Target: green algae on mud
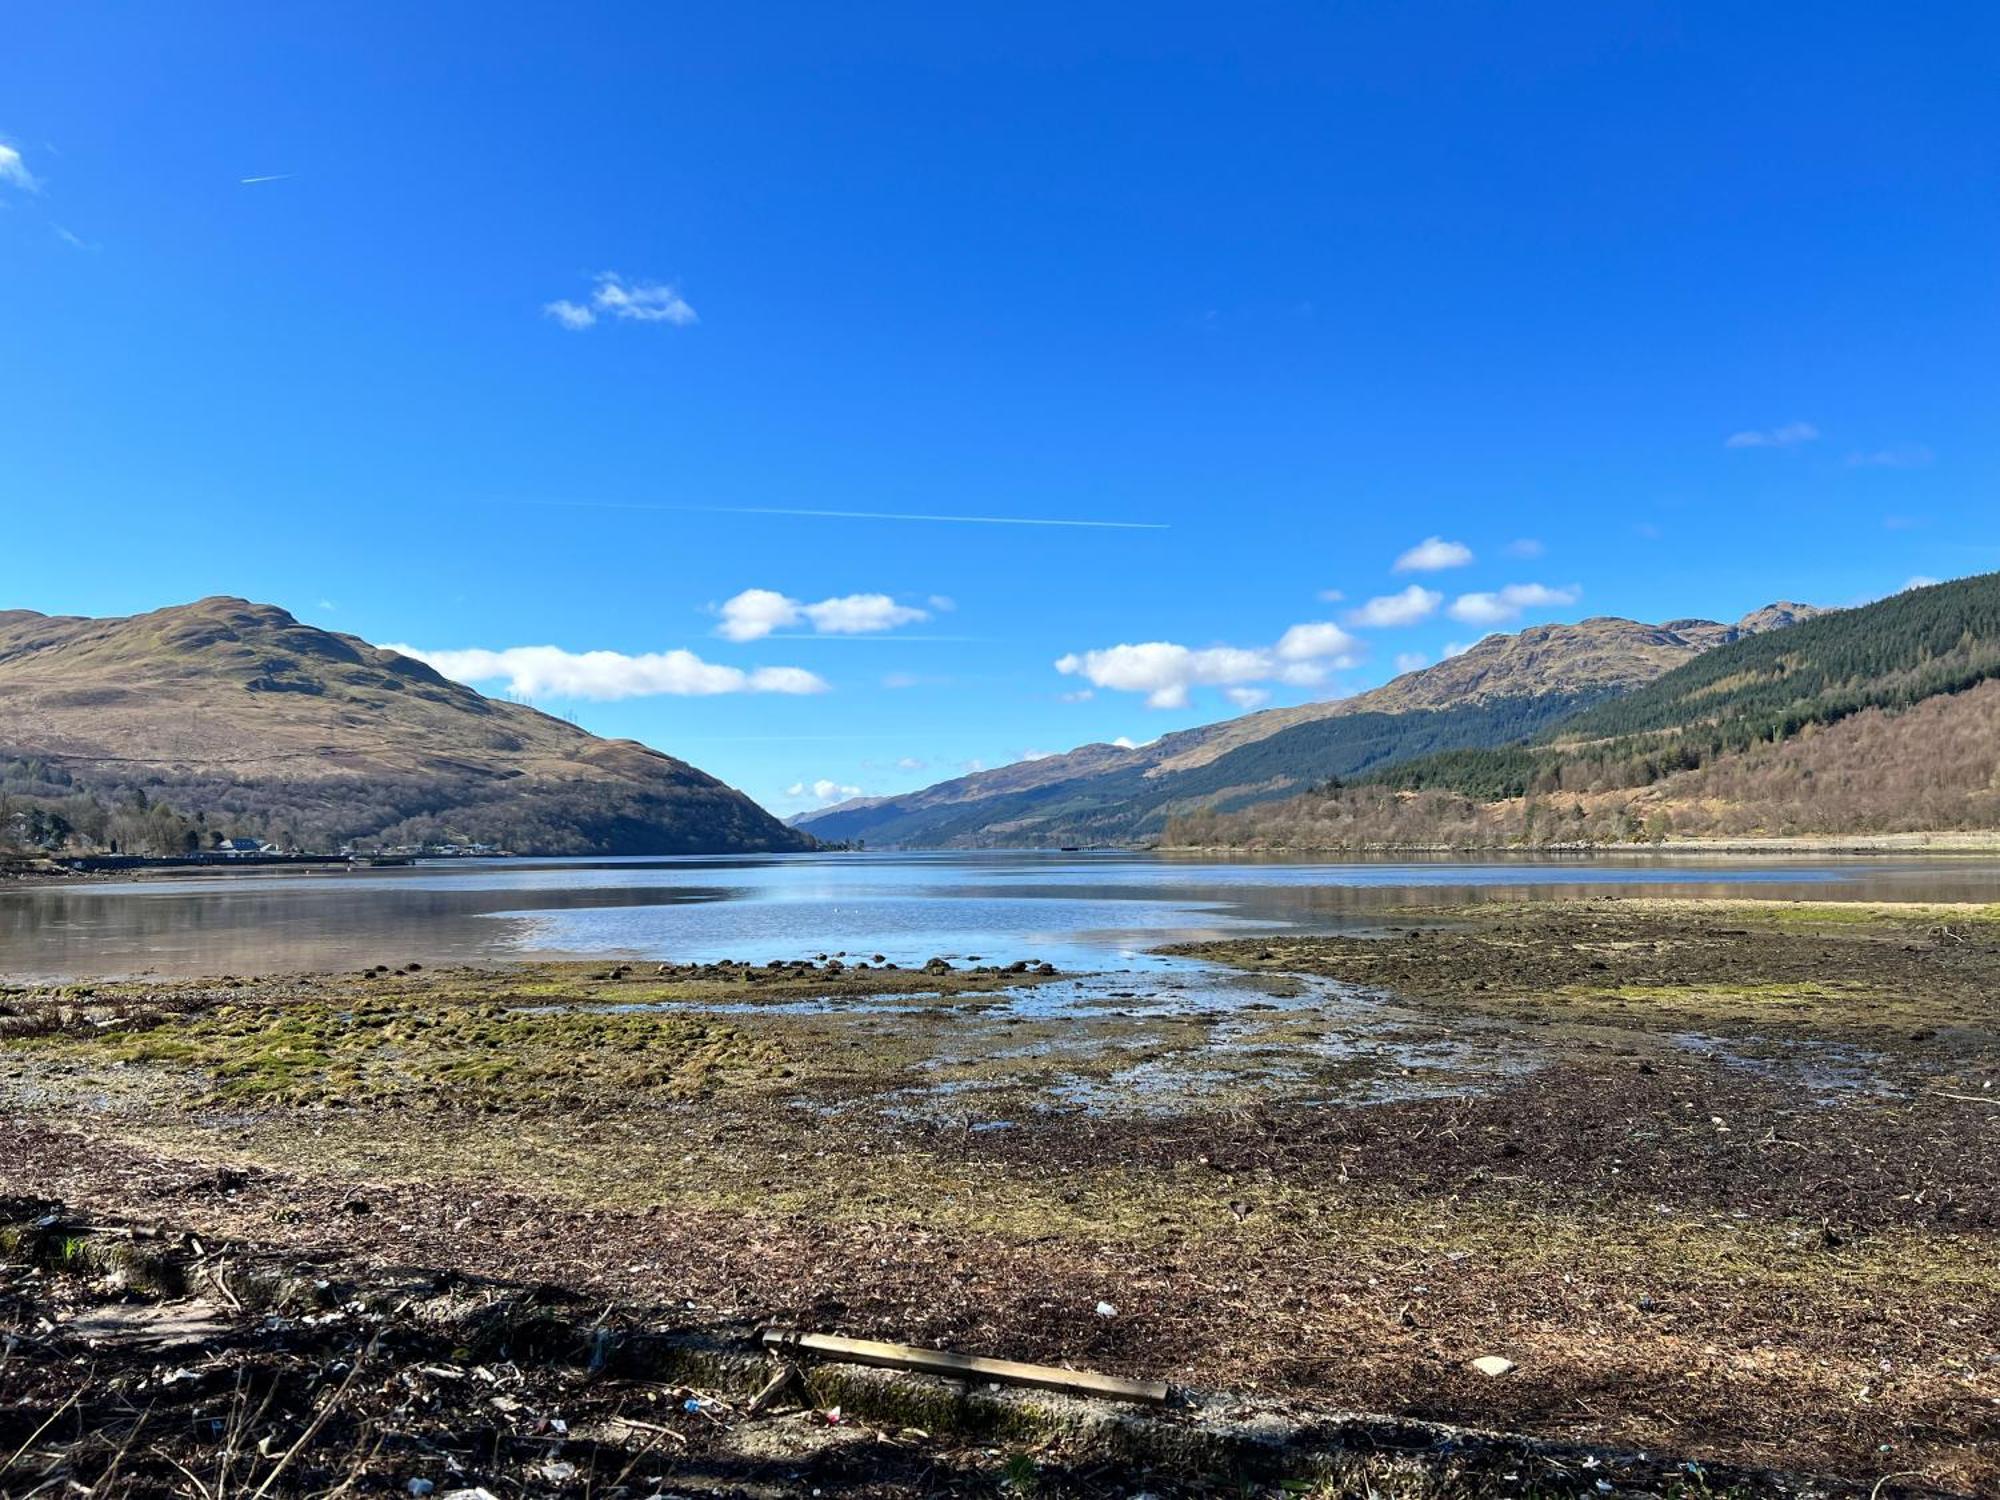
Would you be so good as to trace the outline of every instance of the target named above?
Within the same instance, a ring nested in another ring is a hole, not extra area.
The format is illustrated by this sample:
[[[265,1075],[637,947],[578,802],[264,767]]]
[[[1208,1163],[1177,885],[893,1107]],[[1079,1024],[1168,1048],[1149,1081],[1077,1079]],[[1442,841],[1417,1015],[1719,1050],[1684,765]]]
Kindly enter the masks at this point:
[[[1172,980],[1122,982],[1109,975],[1094,991],[1054,974],[997,969],[948,972],[713,966],[686,977],[598,973],[543,964],[527,970],[447,970],[423,975],[299,976],[211,985],[105,985],[33,998],[10,1022],[22,1063],[91,1074],[163,1104],[222,1106],[413,1107],[513,1114],[571,1108],[641,1110],[675,1098],[754,1094],[814,1110],[1002,1123],[1014,1113],[1078,1109],[1153,1112],[1249,1104],[1284,1086],[1351,1098],[1465,1088],[1511,1064],[1379,1001],[1361,1008],[1288,976],[1214,977],[1191,1006]],[[1061,998],[1036,999],[1053,982]]]
[[[954,1010],[986,1001],[997,983],[996,973],[701,966],[661,979],[571,964],[528,967],[222,981],[218,984],[123,982],[25,992],[0,1034],[25,1052],[97,1069],[129,1067],[196,1086],[182,1100],[200,1104],[353,1106],[421,1104],[487,1110],[628,1106],[790,1078],[795,1060],[783,1044],[711,1010],[866,997],[880,1006]],[[1008,975],[1006,984],[1032,984],[1051,976]]]
[[[1980,914],[1992,908],[1856,904],[1820,921],[1811,903],[1737,902],[1601,898],[1586,901],[1423,910],[1409,914],[1415,924],[1393,938],[1293,937],[1198,944],[1174,950],[1213,961],[1313,973],[1392,992],[1405,1001],[1456,1017],[1481,1016],[1537,1028],[1605,1027],[1643,1037],[1690,1030],[1867,1045],[1899,1058],[1944,1055],[1979,1061],[2000,1045],[2000,1017],[1990,1003],[2000,932]]]
[[[279,1007],[227,1006],[171,1027],[107,1031],[96,1038],[55,1043],[86,1064],[179,1068],[210,1081],[207,1103],[357,1106],[444,1099],[465,1107],[522,1107],[705,1092],[743,1078],[784,1076],[783,1053],[729,1025],[675,1016],[528,1014],[491,1004],[475,1007],[370,1001],[352,1006],[306,999]]]

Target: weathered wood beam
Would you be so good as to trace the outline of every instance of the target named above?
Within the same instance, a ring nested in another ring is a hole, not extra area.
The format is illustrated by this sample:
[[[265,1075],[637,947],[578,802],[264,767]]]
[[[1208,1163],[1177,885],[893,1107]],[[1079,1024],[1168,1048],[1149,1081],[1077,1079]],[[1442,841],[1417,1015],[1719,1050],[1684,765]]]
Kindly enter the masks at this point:
[[[1140,1380],[878,1341],[784,1329],[765,1329],[761,1338],[767,1346],[815,1354],[840,1361],[973,1380],[992,1381],[1094,1397],[1159,1405],[1167,1403],[1171,1390],[1165,1382]]]

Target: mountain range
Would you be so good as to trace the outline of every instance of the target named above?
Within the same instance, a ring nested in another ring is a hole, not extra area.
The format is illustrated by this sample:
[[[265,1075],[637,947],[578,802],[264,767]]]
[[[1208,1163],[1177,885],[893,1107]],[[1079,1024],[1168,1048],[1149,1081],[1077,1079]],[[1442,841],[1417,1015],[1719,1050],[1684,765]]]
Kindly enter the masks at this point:
[[[822,840],[913,846],[1041,846],[1133,841],[1159,835],[1170,818],[1197,809],[1226,812],[1289,797],[1331,778],[1348,778],[1441,751],[1502,746],[1528,741],[1598,704],[1654,681],[1708,651],[1815,618],[1821,609],[1779,601],[1732,623],[1687,618],[1656,625],[1607,616],[1492,635],[1457,655],[1353,697],[1272,709],[1170,734],[1137,748],[1100,744],[965,776],[902,795],[851,800],[792,820]]]
[[[823,841],[923,847],[1045,846],[1141,842],[1267,847],[1599,841],[1647,836],[1987,828],[2000,822],[2000,574],[1920,588],[1841,612],[1777,602],[1735,621],[1591,619],[1490,636],[1463,652],[1354,697],[1271,709],[1165,735],[1144,746],[1095,744],[889,797],[848,801],[784,824],[710,774],[632,740],[607,740],[525,705],[489,698],[404,654],[304,624],[278,607],[225,596],[113,620],[0,611],[0,842],[165,851],[228,832],[311,848],[477,842],[540,855],[804,851]]]
[[[808,849],[813,838],[786,827],[747,797],[687,763],[630,740],[607,740],[525,705],[489,698],[408,656],[302,623],[280,608],[230,596],[123,618],[54,617],[22,610],[0,612],[0,795],[49,819],[111,819],[164,806],[207,830],[249,834],[318,849],[349,843],[473,842],[544,854],[641,854]]]

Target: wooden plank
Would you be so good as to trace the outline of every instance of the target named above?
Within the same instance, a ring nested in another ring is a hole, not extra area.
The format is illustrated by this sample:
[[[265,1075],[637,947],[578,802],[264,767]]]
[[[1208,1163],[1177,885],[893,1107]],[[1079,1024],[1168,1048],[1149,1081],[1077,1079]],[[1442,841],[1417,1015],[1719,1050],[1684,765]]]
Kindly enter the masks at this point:
[[[847,1362],[973,1380],[993,1381],[1087,1396],[1162,1405],[1169,1401],[1170,1387],[1164,1382],[1140,1380],[885,1342],[792,1330],[766,1329],[761,1336],[766,1346],[797,1350]]]

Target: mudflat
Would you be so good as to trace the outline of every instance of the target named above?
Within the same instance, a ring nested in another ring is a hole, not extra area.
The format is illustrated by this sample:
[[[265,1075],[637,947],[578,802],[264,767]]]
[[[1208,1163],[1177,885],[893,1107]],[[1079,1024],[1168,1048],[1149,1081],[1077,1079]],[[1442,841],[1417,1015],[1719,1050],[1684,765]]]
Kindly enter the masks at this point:
[[[167,1228],[362,1277],[392,1265],[555,1291],[639,1324],[742,1337],[765,1325],[800,1327],[1165,1380],[1271,1412],[1353,1410],[1673,1457],[1691,1494],[1706,1466],[1791,1470],[1856,1493],[2000,1490],[2000,908],[1610,899],[1386,915],[1380,934],[1205,944],[1161,971],[1058,976],[1020,953],[929,974],[839,954],[761,966],[543,965],[17,988],[0,998],[0,1187],[28,1214]],[[1058,1430],[969,1445],[911,1423],[876,1467],[876,1494],[983,1491],[1042,1472],[1044,1493],[1198,1489],[1225,1476],[1065,1466]],[[0,1314],[25,1341],[0,1368],[0,1401],[50,1411],[83,1346],[64,1318],[140,1295],[48,1260],[16,1264]],[[367,1440],[329,1420],[300,1451],[286,1482],[384,1488],[444,1441],[420,1402],[371,1408]],[[644,1416],[677,1434],[616,1461],[582,1448],[536,1490],[644,1494],[683,1485],[720,1423],[696,1398]],[[490,1415],[458,1481],[516,1494],[550,1439]],[[854,1447],[800,1439],[765,1477],[861,1475]],[[42,1436],[33,1472],[98,1481],[112,1454]],[[1520,1469],[1477,1477],[1441,1458],[1436,1493],[1519,1493]],[[185,1483],[136,1449],[117,1460],[133,1492]],[[168,1456],[201,1475],[217,1462],[185,1425]],[[1574,1469],[1548,1493],[1597,1492],[1593,1475]],[[81,1399],[133,1404],[110,1385]]]

